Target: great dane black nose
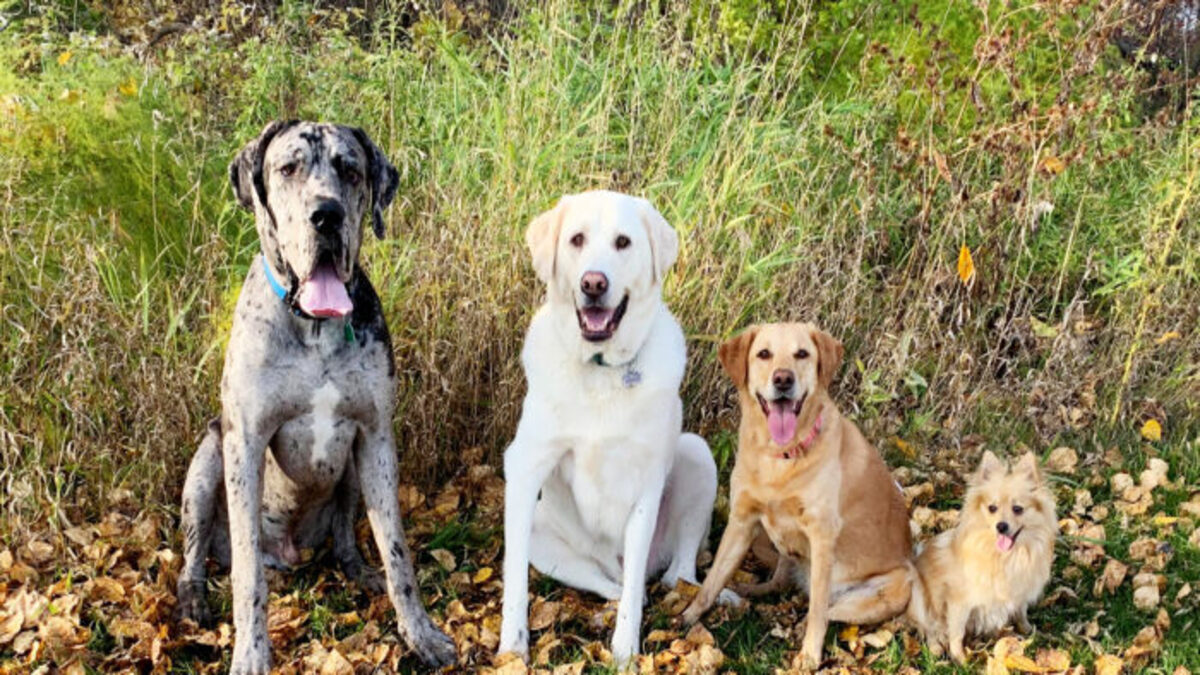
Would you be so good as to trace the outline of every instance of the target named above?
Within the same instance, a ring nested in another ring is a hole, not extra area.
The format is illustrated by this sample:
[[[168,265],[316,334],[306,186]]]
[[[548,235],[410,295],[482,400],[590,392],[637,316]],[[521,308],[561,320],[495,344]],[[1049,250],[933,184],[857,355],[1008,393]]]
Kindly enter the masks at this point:
[[[335,232],[342,226],[345,218],[345,210],[340,202],[333,200],[325,200],[320,202],[310,216],[310,222],[320,234],[329,234]]]
[[[593,300],[597,300],[605,294],[608,288],[608,279],[602,272],[588,271],[582,275],[581,282],[581,289],[585,296]]]

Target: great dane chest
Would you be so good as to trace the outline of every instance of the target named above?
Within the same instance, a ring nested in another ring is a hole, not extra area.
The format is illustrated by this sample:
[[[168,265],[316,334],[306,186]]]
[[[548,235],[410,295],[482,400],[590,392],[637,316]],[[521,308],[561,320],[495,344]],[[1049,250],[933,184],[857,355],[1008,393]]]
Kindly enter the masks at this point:
[[[309,491],[329,492],[341,478],[347,464],[351,459],[355,441],[360,429],[363,406],[360,395],[344,382],[326,381],[308,391],[307,402],[297,406],[298,414],[283,422],[271,441],[272,459],[281,475],[296,487]]]

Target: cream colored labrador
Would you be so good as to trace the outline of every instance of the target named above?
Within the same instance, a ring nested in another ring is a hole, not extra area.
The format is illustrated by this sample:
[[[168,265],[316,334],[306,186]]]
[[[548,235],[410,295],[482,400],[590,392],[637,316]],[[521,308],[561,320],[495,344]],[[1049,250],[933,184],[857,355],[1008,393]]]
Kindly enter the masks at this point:
[[[717,485],[717,471],[705,440],[682,432],[682,406],[678,391],[687,361],[682,330],[661,299],[662,279],[677,257],[677,234],[647,200],[613,192],[597,191],[567,196],[530,224],[526,237],[537,275],[547,286],[546,300],[531,322],[521,357],[528,385],[518,430],[504,457],[506,481],[503,619],[499,651],[528,655],[528,565],[572,587],[620,600],[611,648],[617,662],[626,662],[639,652],[640,624],[647,578],[662,571],[664,584],[673,585],[680,579],[695,583],[695,559],[708,531]]]

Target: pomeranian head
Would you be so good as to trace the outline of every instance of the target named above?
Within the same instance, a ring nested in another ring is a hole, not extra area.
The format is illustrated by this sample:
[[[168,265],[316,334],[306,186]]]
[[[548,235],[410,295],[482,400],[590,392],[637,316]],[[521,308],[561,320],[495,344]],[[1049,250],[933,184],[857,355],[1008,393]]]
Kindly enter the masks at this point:
[[[1052,542],[1057,533],[1057,519],[1053,495],[1045,485],[1035,455],[1029,451],[1019,459],[1015,465],[1009,467],[989,450],[984,454],[979,467],[970,480],[964,503],[961,525],[967,530],[981,536],[985,531],[995,536],[995,549],[1001,554],[1007,554],[1026,546],[1042,546],[1048,539]]]

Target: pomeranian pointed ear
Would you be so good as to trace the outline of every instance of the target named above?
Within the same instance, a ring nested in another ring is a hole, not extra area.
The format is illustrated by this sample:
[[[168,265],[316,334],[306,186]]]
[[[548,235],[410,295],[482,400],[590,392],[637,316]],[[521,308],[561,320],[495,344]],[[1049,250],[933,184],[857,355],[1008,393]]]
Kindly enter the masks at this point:
[[[1016,475],[1025,475],[1033,481],[1037,483],[1041,483],[1041,474],[1038,459],[1032,451],[1027,451],[1019,460],[1013,468],[1012,473]]]
[[[972,482],[976,484],[983,483],[993,476],[1005,472],[1006,468],[1005,464],[991,451],[986,451],[974,476]]]

